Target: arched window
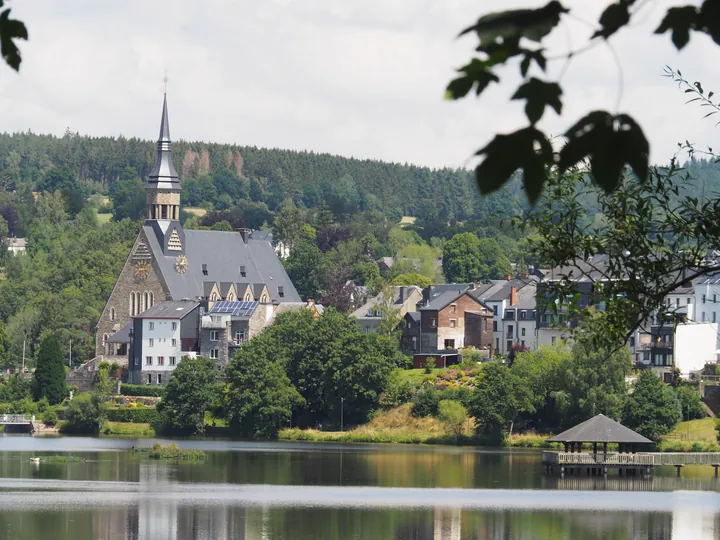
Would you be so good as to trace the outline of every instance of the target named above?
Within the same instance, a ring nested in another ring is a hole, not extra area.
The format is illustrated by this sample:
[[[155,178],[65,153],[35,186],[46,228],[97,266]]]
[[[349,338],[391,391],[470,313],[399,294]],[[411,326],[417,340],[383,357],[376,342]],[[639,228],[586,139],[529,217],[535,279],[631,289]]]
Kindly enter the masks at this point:
[[[136,303],[136,301],[135,292],[131,292],[129,301],[130,305],[129,307],[130,315],[133,316],[135,315]]]
[[[230,292],[227,297],[228,301],[234,301],[235,299],[234,294],[231,292]]]
[[[150,306],[149,301],[149,294],[146,290],[143,295],[143,306],[142,311],[143,311],[147,310]]]
[[[264,294],[261,298],[261,303],[267,303],[267,296],[265,295]]]
[[[249,293],[245,295],[245,301],[251,301],[252,299],[250,294]]]
[[[211,296],[211,301],[215,302],[216,300],[217,302],[217,295],[214,291]]]
[[[109,345],[107,342],[108,336],[109,338],[108,334],[103,334],[103,342],[104,354],[109,354]]]
[[[149,293],[150,303],[149,307],[153,307],[154,305],[154,294],[155,293],[151,292]]]
[[[112,307],[110,311],[110,320],[113,321],[116,319],[116,312],[114,307]]]

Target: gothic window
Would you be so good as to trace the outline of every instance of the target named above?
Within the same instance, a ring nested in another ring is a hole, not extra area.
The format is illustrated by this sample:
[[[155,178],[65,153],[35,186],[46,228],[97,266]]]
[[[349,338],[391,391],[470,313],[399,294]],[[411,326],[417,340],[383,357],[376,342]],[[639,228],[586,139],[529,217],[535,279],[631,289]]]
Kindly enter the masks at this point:
[[[265,295],[264,294],[261,298],[261,303],[267,303],[267,296]]]
[[[129,299],[130,307],[130,315],[133,316],[136,314],[136,301],[135,292],[131,292],[130,295],[130,301]]]
[[[177,229],[174,229],[171,234],[168,243],[168,249],[175,251],[182,251],[182,246],[179,235]]]
[[[211,296],[211,301],[216,302],[218,298],[217,294],[214,291]]]
[[[149,294],[146,290],[143,295],[143,306],[142,311],[143,311],[147,310],[150,306],[149,301]]]
[[[228,301],[234,301],[235,299],[234,294],[231,292],[230,292],[227,297]]]
[[[251,301],[252,299],[250,294],[249,293],[245,295],[245,301]]]
[[[116,314],[115,309],[113,306],[110,311],[110,320],[113,321],[116,319]]]
[[[107,342],[108,336],[109,338],[108,334],[103,334],[103,342],[104,354],[109,354],[109,345]]]

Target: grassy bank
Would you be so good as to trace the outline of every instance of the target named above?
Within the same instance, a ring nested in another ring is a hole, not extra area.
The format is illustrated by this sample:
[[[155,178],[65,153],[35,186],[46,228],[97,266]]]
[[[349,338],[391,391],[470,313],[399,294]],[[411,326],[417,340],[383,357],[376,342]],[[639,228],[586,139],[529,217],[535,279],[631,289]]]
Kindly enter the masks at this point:
[[[658,450],[664,452],[720,452],[720,446],[717,441],[715,427],[716,418],[705,418],[703,419],[687,421],[679,423],[673,431],[662,438],[658,445]]]
[[[312,429],[303,430],[295,428],[282,430],[279,434],[279,438],[285,440],[321,442],[423,444],[467,445],[481,446],[482,442],[474,434],[474,423],[472,419],[467,423],[461,436],[457,437],[447,425],[434,417],[417,418],[412,416],[410,403],[378,414],[369,423],[344,432],[321,431]],[[548,435],[530,433],[510,436],[506,444],[511,447],[534,448],[544,448],[553,447],[546,442]]]
[[[108,421],[103,424],[101,432],[101,436],[118,437],[155,437],[155,431],[149,423],[114,422]]]

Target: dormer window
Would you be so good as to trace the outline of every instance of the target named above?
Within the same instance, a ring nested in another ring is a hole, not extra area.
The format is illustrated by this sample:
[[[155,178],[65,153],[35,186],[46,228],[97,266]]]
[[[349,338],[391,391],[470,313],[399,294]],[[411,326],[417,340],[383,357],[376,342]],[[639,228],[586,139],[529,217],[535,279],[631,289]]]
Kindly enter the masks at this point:
[[[261,303],[267,303],[267,297],[266,295],[262,295],[261,299]]]
[[[249,293],[245,295],[245,301],[250,302],[248,301],[252,301],[252,298],[250,294]]]
[[[246,277],[246,267],[244,266],[240,266],[240,273],[242,277]]]
[[[278,294],[280,298],[284,297],[284,290],[283,286],[278,286]]]
[[[215,302],[216,301],[218,300],[218,297],[217,293],[213,292],[211,296],[211,301]]]
[[[202,263],[202,271],[203,275],[207,276],[208,275],[207,264]]]

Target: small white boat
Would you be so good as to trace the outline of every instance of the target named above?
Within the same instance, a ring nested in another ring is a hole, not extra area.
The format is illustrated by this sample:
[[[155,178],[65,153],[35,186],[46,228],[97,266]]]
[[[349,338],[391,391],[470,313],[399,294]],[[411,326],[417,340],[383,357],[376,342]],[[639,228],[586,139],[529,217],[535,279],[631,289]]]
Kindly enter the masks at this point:
[[[34,463],[40,463],[40,458],[38,457],[32,457],[34,458],[30,458],[30,461]]]

